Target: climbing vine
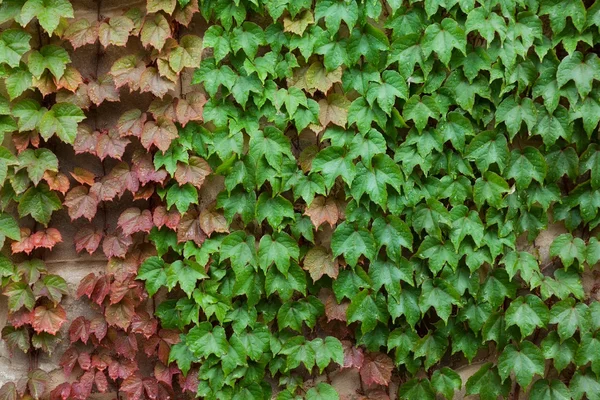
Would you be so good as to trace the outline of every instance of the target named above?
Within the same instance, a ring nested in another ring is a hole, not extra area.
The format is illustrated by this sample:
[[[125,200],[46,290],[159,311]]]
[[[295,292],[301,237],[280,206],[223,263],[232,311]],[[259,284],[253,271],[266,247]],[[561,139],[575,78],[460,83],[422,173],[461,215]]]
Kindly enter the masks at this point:
[[[7,253],[0,258],[0,276],[10,315],[1,336],[12,349],[32,353],[30,374],[0,388],[0,398],[88,399],[92,392],[113,392],[126,399],[163,399],[185,396],[213,399],[339,399],[333,379],[340,371],[357,370],[361,386],[356,398],[451,399],[459,389],[481,398],[600,399],[600,308],[596,285],[583,285],[582,275],[592,276],[600,257],[598,233],[600,201],[600,60],[596,54],[600,28],[600,2],[577,0],[153,0],[114,11],[96,0],[96,9],[81,18],[68,0],[4,0],[0,6],[0,80],[0,133],[6,137],[0,150],[0,239]],[[107,258],[106,271],[89,273],[74,289],[43,261],[58,244]],[[59,358],[68,381],[55,387],[37,364],[38,354],[52,352],[62,333],[69,345]],[[61,302],[65,296],[87,300],[93,313],[68,320]],[[65,243],[57,220],[64,212],[76,227],[73,243]],[[536,239],[552,226],[560,231],[545,254],[537,250]],[[465,382],[458,371],[468,363],[479,367]],[[79,54],[94,55],[92,69],[78,61]]]

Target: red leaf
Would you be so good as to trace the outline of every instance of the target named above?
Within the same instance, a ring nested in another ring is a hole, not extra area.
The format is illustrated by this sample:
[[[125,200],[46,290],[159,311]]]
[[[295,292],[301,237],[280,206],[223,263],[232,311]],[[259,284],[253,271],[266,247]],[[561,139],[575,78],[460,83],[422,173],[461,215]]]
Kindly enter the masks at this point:
[[[39,148],[40,138],[39,133],[35,130],[33,131],[16,132],[12,134],[12,139],[16,149],[18,153],[20,153],[30,147],[30,145],[35,148]]]
[[[327,298],[325,306],[325,313],[327,317],[328,322],[331,322],[333,320],[338,320],[343,322],[347,322],[347,317],[346,312],[349,305],[349,301],[344,301],[340,304],[338,304],[332,292]]]
[[[105,375],[103,371],[97,371],[95,374],[95,382],[96,388],[99,392],[104,393],[108,390],[108,382]]]
[[[130,291],[130,281],[122,281],[116,280],[111,284],[110,299],[110,304],[114,304],[120,302]]]
[[[109,377],[114,380],[119,379],[126,379],[132,376],[138,369],[136,362],[132,360],[128,360],[122,361],[112,360],[108,367]]]
[[[224,233],[229,232],[228,225],[226,220],[224,216],[220,213],[215,210],[214,204],[201,211],[199,218],[202,231],[206,233],[210,237],[213,232]]]
[[[134,109],[124,113],[119,119],[117,123],[117,130],[121,136],[131,136],[140,137],[145,123],[147,119],[147,114],[142,112],[138,109]]]
[[[63,369],[66,376],[70,376],[73,369],[77,362],[78,354],[77,350],[73,347],[69,347],[63,354],[61,357],[59,364]]]
[[[80,366],[82,370],[86,371],[90,369],[91,367],[91,358],[90,354],[86,352],[81,352],[83,353],[79,353],[77,360],[79,365]]]
[[[25,308],[23,307],[13,313],[8,313],[8,320],[9,324],[15,328],[18,328],[25,325],[31,325],[33,320],[33,313]]]
[[[96,354],[92,355],[92,368],[102,371],[106,370],[109,366],[109,364],[113,361],[112,357],[108,354],[108,350],[104,349],[101,349],[99,353],[100,354]]]
[[[35,246],[33,244],[30,237],[31,233],[31,229],[21,227],[20,230],[21,240],[11,243],[11,248],[12,254],[23,252],[29,255],[33,251]]]
[[[74,237],[74,241],[76,250],[79,254],[82,250],[86,250],[90,255],[94,253],[98,247],[103,236],[103,232],[90,225],[80,229],[75,233]]]
[[[154,145],[160,150],[164,152],[169,148],[171,141],[178,137],[178,133],[177,128],[172,121],[164,117],[160,117],[155,121],[148,121],[144,124],[144,128],[141,135],[141,144],[148,150]]]
[[[95,183],[91,186],[90,190],[90,194],[95,196],[99,201],[111,201],[118,195],[120,196],[123,192],[122,184],[118,181],[105,176],[100,181]]]
[[[148,67],[142,74],[140,78],[140,92],[151,92],[155,96],[162,98],[169,91],[175,89],[175,84],[171,81],[166,78],[161,76],[158,71],[155,67]]]
[[[155,187],[152,183],[148,185],[144,186],[134,194],[133,199],[136,200],[148,200],[155,192]]]
[[[37,333],[43,332],[47,332],[53,335],[57,333],[60,328],[66,321],[66,313],[63,307],[60,305],[53,306],[49,305],[42,305],[35,308],[34,312],[32,325]]]
[[[101,305],[106,297],[110,292],[110,284],[111,280],[109,276],[103,275],[98,278],[95,285],[94,289],[91,295],[91,298],[96,304]]]
[[[56,244],[62,242],[62,237],[60,233],[57,229],[53,228],[47,228],[49,229],[42,230],[35,233],[30,238],[35,248],[46,248],[51,250]]]
[[[50,189],[54,191],[60,191],[63,195],[69,190],[70,184],[68,177],[64,174],[59,172],[49,171],[44,171],[43,179],[48,183]]]
[[[65,198],[64,205],[68,207],[68,211],[71,221],[81,217],[84,217],[90,220],[95,216],[99,202],[98,198],[94,193],[90,192],[86,186],[77,186],[69,191]]]
[[[96,178],[95,174],[83,168],[77,167],[75,167],[73,171],[74,172],[70,172],[71,176],[79,183],[82,184],[86,184],[90,186],[94,184],[95,182],[95,178]]]
[[[93,385],[94,379],[94,375],[95,375],[93,371],[87,371],[80,377],[79,381],[72,384],[72,388],[73,398],[79,400],[83,400],[88,399],[91,393]]]
[[[90,153],[95,155],[97,141],[97,137],[99,134],[99,132],[95,132],[88,126],[84,124],[79,124],[77,131],[77,135],[73,144],[73,148],[76,154],[85,153]]]
[[[59,79],[54,79],[54,81],[58,90],[63,89],[67,90],[74,93],[77,89],[83,82],[82,76],[78,70],[71,66],[68,66],[65,70],[62,77]]]
[[[197,393],[199,381],[198,378],[198,371],[196,368],[192,368],[188,373],[187,376],[183,376],[183,374],[179,375],[179,384],[181,388],[184,392],[189,392],[195,394]]]
[[[344,352],[344,364],[342,368],[354,368],[359,369],[363,366],[364,360],[364,355],[362,349],[354,346],[352,342],[343,339],[342,344]]]
[[[154,225],[152,220],[152,216],[150,210],[145,210],[141,211],[138,207],[131,207],[122,212],[118,219],[118,225],[122,230],[124,235],[131,235],[137,232],[150,232],[150,231]]]
[[[372,384],[387,386],[389,384],[394,366],[393,360],[387,355],[382,353],[377,352],[375,353],[369,353],[365,356],[363,364],[360,370],[360,375],[364,384],[369,385],[374,385]]]
[[[198,188],[200,188],[204,182],[206,177],[212,172],[211,168],[206,161],[199,157],[190,156],[188,164],[178,162],[174,177],[181,186],[187,183],[190,183]]]
[[[103,242],[103,249],[104,253],[108,258],[113,257],[118,257],[123,258],[126,254],[129,247],[133,242],[131,236],[124,235],[120,232],[116,232],[111,235],[106,236]]]
[[[157,362],[154,367],[154,375],[158,382],[162,382],[168,386],[172,388],[172,379],[174,375],[180,373],[179,369],[175,365],[167,366],[160,362]]]
[[[150,316],[146,311],[140,311],[134,315],[132,319],[131,326],[132,332],[136,333],[141,334],[145,337],[148,338],[155,334],[158,326],[158,321]]]
[[[97,106],[104,102],[104,101],[113,102],[119,101],[119,93],[116,87],[115,88],[115,83],[111,75],[103,75],[98,78],[97,81],[90,81],[88,84],[88,94],[91,101]]]
[[[136,173],[139,180],[144,185],[150,182],[162,183],[166,179],[167,175],[167,171],[163,169],[156,171],[153,163],[151,154],[144,152],[140,151],[136,151],[133,155],[132,160],[132,170]]]
[[[72,322],[69,328],[69,335],[71,343],[73,343],[79,340],[84,343],[88,343],[87,342],[91,333],[90,321],[83,316],[79,316]]]
[[[185,95],[185,99],[181,98],[178,99],[175,112],[176,112],[177,121],[184,127],[189,121],[203,121],[203,108],[207,100],[203,94],[199,92],[192,92]]]
[[[94,273],[90,273],[81,280],[76,293],[77,299],[84,295],[90,298],[94,290],[97,280],[98,279]]]
[[[97,137],[96,152],[97,156],[102,160],[109,157],[120,160],[124,153],[127,146],[130,142],[127,138],[120,136],[116,129],[111,129],[106,133],[102,133]]]
[[[122,392],[126,394],[128,400],[139,400],[143,399],[144,395],[144,386],[142,378],[137,374],[131,376],[124,380],[120,388]]]
[[[154,99],[148,108],[148,112],[152,114],[152,115],[155,120],[159,118],[159,117],[163,117],[168,119],[174,121],[176,120],[175,107],[175,102],[177,100],[168,95],[163,98],[164,99],[156,98]]]
[[[206,238],[206,234],[202,231],[198,214],[197,210],[192,210],[185,213],[182,217],[177,227],[177,237],[178,243],[184,242],[192,240],[199,246],[204,242]]]
[[[71,384],[67,382],[63,382],[51,391],[50,396],[50,400],[66,400],[70,398],[71,392]]]
[[[133,193],[138,192],[140,185],[140,181],[137,172],[130,170],[129,166],[126,162],[121,162],[114,167],[108,175],[108,177],[111,182],[114,181],[115,186],[119,186],[119,193],[124,193],[126,189]]]
[[[175,230],[181,218],[181,214],[175,209],[168,211],[165,206],[159,206],[154,209],[153,215],[153,223],[156,227],[160,229],[164,225],[170,229]]]
[[[100,341],[107,335],[108,326],[106,321],[104,318],[100,317],[95,317],[97,318],[92,319],[90,323],[90,332],[94,334],[96,338]]]
[[[112,304],[106,307],[105,314],[106,322],[110,325],[119,327],[125,330],[127,330],[135,313],[134,304],[130,299],[126,298],[120,302],[116,304]]]

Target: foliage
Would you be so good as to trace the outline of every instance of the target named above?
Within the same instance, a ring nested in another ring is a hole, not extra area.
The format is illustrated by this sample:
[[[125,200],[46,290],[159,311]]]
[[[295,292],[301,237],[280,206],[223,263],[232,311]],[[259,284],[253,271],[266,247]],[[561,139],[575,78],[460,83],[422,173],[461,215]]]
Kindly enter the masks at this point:
[[[93,392],[117,391],[129,399],[164,399],[185,394],[211,399],[338,399],[331,381],[308,385],[309,378],[349,368],[358,370],[365,398],[386,398],[391,381],[399,384],[399,399],[451,398],[458,389],[487,400],[524,392],[530,399],[600,397],[599,302],[581,280],[600,260],[597,230],[600,220],[600,148],[598,143],[600,62],[594,50],[600,34],[600,2],[576,0],[477,1],[473,0],[234,0],[148,0],[145,9],[132,8],[104,17],[100,1],[96,20],[76,17],[68,0],[6,0],[0,4],[0,20],[8,26],[0,34],[0,78],[5,82],[0,103],[0,133],[7,138],[0,150],[0,240],[14,255],[0,258],[0,276],[10,313],[1,337],[14,349],[51,353],[67,317],[60,300],[69,292],[63,277],[49,273],[43,257],[63,240],[55,216],[62,208],[77,227],[75,250],[108,257],[106,272],[86,275],[73,295],[88,298],[97,316],[78,316],[68,324],[69,347],[60,358],[69,381],[50,390],[43,372],[34,368],[26,378],[0,388],[0,399],[20,396],[85,399]],[[128,49],[102,73],[76,70],[77,55],[96,53],[96,63],[114,48]],[[565,226],[549,248],[548,261],[528,245],[550,226]],[[137,101],[113,123],[100,117],[127,93]],[[464,383],[456,371],[459,365],[490,358]],[[111,202],[124,206],[114,227],[105,220]],[[140,367],[141,356],[151,360],[152,371]],[[88,166],[93,158],[102,174]]]

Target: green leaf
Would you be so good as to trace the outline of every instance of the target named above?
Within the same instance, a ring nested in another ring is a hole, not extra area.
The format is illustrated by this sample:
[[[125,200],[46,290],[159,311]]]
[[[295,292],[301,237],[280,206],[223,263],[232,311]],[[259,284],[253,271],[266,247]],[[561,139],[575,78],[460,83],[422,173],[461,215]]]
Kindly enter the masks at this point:
[[[177,283],[190,299],[196,286],[197,280],[208,279],[209,277],[205,272],[203,266],[191,260],[176,260],[167,267],[166,272],[166,285],[170,292]]]
[[[330,385],[324,382],[320,382],[314,387],[310,389],[306,392],[305,399],[308,400],[339,400],[339,396],[336,390]]]
[[[289,200],[280,195],[272,197],[264,191],[259,197],[256,204],[256,213],[257,221],[260,223],[266,219],[271,227],[278,230],[285,218],[289,218],[293,220],[295,217],[293,207]]]
[[[469,395],[474,395],[478,394],[481,400],[497,400],[498,396],[507,396],[510,389],[510,382],[503,383],[501,380],[496,367],[490,361],[481,366],[481,368],[467,380],[466,387],[466,393]]]
[[[446,281],[439,278],[425,280],[421,286],[422,290],[419,300],[419,307],[424,315],[430,308],[434,308],[437,314],[446,324],[452,311],[452,306],[461,304],[462,301],[459,292]]]
[[[286,276],[292,260],[298,261],[300,251],[296,241],[291,237],[285,233],[275,233],[272,238],[271,235],[266,235],[261,238],[258,251],[259,265],[265,273],[272,263]]]
[[[439,393],[443,394],[446,399],[453,399],[455,391],[461,390],[462,382],[461,377],[454,371],[447,367],[435,371],[432,376],[431,381],[433,388]]]
[[[84,120],[85,116],[82,110],[74,104],[68,103],[57,103],[52,106],[52,108],[44,114],[39,124],[39,129],[40,133],[45,139],[49,139],[54,133],[63,141],[70,144],[73,143],[77,134],[77,129],[78,123]]]
[[[212,354],[218,357],[220,357],[227,353],[228,347],[228,342],[223,328],[219,326],[213,327],[211,323],[207,322],[201,322],[192,328],[188,333],[186,337],[186,341],[191,352],[198,357],[207,357]]]
[[[529,283],[536,274],[536,273],[540,272],[538,260],[530,253],[523,251],[520,252],[512,251],[505,254],[500,263],[504,265],[510,280],[519,272],[520,276],[524,281]]]
[[[584,372],[576,371],[570,381],[569,388],[573,399],[580,400],[585,397],[590,400],[596,400],[600,398],[600,383],[594,374],[589,370]]]
[[[544,375],[544,371],[545,359],[540,349],[532,343],[528,341],[523,341],[518,348],[511,344],[506,347],[498,359],[498,370],[501,378],[504,382],[509,375],[514,374],[518,383],[524,388],[529,385],[536,374],[542,376]]]
[[[325,186],[329,191],[333,186],[337,177],[341,176],[344,182],[349,186],[351,186],[357,172],[352,159],[342,147],[330,146],[320,151],[314,159],[313,158],[311,172],[321,172],[325,181]]]
[[[74,18],[74,12],[70,1],[66,0],[27,0],[22,9],[20,15],[20,22],[22,26],[26,25],[35,17],[37,17],[42,28],[51,36],[57,28],[61,18]]]
[[[344,351],[341,342],[334,337],[329,336],[324,339],[317,338],[311,341],[311,344],[315,352],[316,358],[316,363],[319,368],[319,372],[322,373],[327,366],[332,362],[334,362],[341,366],[344,366]]]
[[[30,179],[36,185],[41,181],[46,171],[58,172],[58,160],[55,154],[50,151],[51,150],[41,148],[43,149],[28,149],[22,152],[19,156],[19,169],[24,168],[26,169]]]
[[[424,57],[429,57],[431,53],[435,52],[444,65],[448,66],[454,47],[466,55],[466,45],[467,43],[465,31],[454,19],[446,18],[441,21],[441,24],[436,23],[428,26],[425,32],[422,44]]]
[[[503,194],[510,192],[509,191],[509,186],[503,178],[491,171],[486,171],[482,177],[477,178],[473,190],[473,199],[478,208],[480,208],[486,203],[495,208],[502,208]]]
[[[558,67],[556,77],[559,88],[564,86],[568,81],[573,80],[581,97],[585,99],[591,91],[594,80],[600,80],[600,60],[596,54],[590,53],[585,56],[579,51],[575,51],[563,59]]]
[[[361,332],[364,334],[373,330],[377,325],[378,321],[380,321],[384,324],[386,324],[389,316],[385,303],[385,298],[380,293],[377,295],[371,295],[368,290],[363,290],[353,296],[347,310],[348,323],[359,321],[361,322]]]
[[[516,324],[520,329],[522,336],[526,337],[532,334],[536,328],[544,327],[548,324],[550,315],[547,307],[541,299],[534,295],[528,295],[524,297],[519,297],[512,301],[506,312],[506,326],[509,327]]]
[[[376,244],[373,235],[367,230],[363,228],[358,228],[347,222],[342,222],[335,230],[331,239],[331,246],[334,258],[342,254],[348,264],[352,266],[356,266],[361,255],[365,256],[368,260],[375,260],[376,256]]]
[[[573,235],[569,233],[565,233],[558,236],[554,239],[550,247],[550,256],[554,257],[558,255],[566,270],[577,260],[579,265],[583,265],[585,261],[586,247],[585,243],[581,238],[573,237]]]
[[[315,21],[319,21],[321,18],[325,18],[325,24],[331,35],[339,31],[342,19],[346,24],[351,33],[359,17],[359,9],[357,3],[353,0],[349,1],[331,0],[318,0],[315,6]]]
[[[512,140],[519,131],[523,122],[526,124],[529,132],[532,131],[537,122],[537,112],[534,104],[532,100],[528,98],[523,99],[520,103],[516,102],[513,97],[509,97],[498,106],[495,117],[495,126],[502,122],[504,122]]]
[[[184,376],[187,376],[187,374],[191,368],[192,362],[197,362],[197,359],[191,351],[188,346],[186,342],[182,337],[181,341],[171,346],[169,357],[169,363],[176,362],[178,367],[182,371]]]
[[[548,359],[553,359],[554,366],[559,373],[565,369],[570,364],[574,361],[578,346],[578,344],[573,337],[562,342],[556,331],[551,331],[541,343],[541,348],[545,358]]]
[[[600,340],[592,335],[591,333],[586,333],[582,335],[581,341],[576,353],[575,357],[575,361],[576,365],[581,367],[590,363],[591,365],[591,369],[597,376],[600,372]]]
[[[13,68],[19,67],[22,56],[31,49],[30,43],[31,35],[23,30],[17,29],[10,29],[3,31],[0,35],[0,63],[4,63]]]
[[[440,110],[438,105],[434,98],[430,96],[419,97],[418,95],[413,95],[405,104],[403,110],[403,117],[406,121],[410,120],[414,121],[416,129],[420,132],[422,132],[430,118],[438,120],[440,115]]]
[[[54,211],[61,209],[62,205],[60,200],[55,192],[49,190],[48,185],[44,184],[39,185],[28,189],[19,200],[18,211],[20,216],[22,217],[30,215],[38,222],[46,226],[47,226],[53,212]]]
[[[435,399],[435,392],[430,381],[427,379],[415,379],[410,380],[406,382],[400,387],[398,391],[398,395],[399,399],[412,400],[412,399],[433,400]]]
[[[352,195],[359,202],[363,195],[368,192],[370,200],[379,205],[383,208],[387,208],[387,200],[388,196],[387,185],[389,185],[400,192],[400,186],[403,181],[401,170],[388,155],[381,154],[373,156],[371,168],[367,168],[362,161],[357,164],[356,172],[356,176],[352,182]]]
[[[478,168],[482,172],[487,171],[491,164],[496,164],[502,172],[508,164],[510,156],[506,137],[499,132],[490,130],[482,132],[472,139],[466,149],[466,158],[475,162]]]
[[[571,298],[567,298],[554,304],[550,312],[550,318],[549,322],[552,324],[557,324],[557,331],[561,340],[565,340],[572,337],[578,328],[582,333],[588,331],[590,328],[590,314],[587,305],[583,303],[576,303],[575,299]]]
[[[188,209],[191,204],[198,204],[198,191],[191,183],[187,183],[181,186],[176,184],[172,184],[167,191],[166,197],[167,203],[167,208],[170,208],[174,205],[181,214],[185,213]]]
[[[68,53],[61,47],[54,45],[47,45],[42,47],[39,51],[36,50],[29,54],[28,63],[29,69],[33,76],[39,79],[47,68],[57,80],[63,76],[67,64],[71,61]]]
[[[532,147],[526,147],[520,151],[516,149],[512,151],[508,169],[507,168],[506,175],[507,178],[514,178],[518,188],[523,189],[528,187],[533,179],[542,184],[546,175],[547,168],[545,160],[542,154],[536,149]]]
[[[161,286],[166,286],[167,282],[167,275],[165,271],[165,263],[161,258],[154,256],[146,259],[139,268],[137,279],[146,281],[146,289],[151,297],[159,290]]]

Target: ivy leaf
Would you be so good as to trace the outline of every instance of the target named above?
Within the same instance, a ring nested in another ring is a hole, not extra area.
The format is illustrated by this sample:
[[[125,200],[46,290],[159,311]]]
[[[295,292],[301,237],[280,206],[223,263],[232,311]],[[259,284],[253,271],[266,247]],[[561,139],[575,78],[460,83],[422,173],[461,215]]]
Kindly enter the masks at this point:
[[[303,268],[308,271],[314,282],[320,279],[323,275],[327,275],[336,280],[339,272],[338,260],[326,249],[323,247],[319,246],[310,249],[306,254],[303,261]]]
[[[518,188],[523,189],[528,187],[533,179],[543,184],[547,172],[547,168],[545,160],[541,153],[536,149],[532,147],[526,147],[521,150],[514,149],[511,153],[511,157],[509,162],[509,166],[506,172],[506,177],[515,179]]]
[[[413,120],[418,131],[422,132],[430,118],[437,120],[440,114],[440,110],[438,105],[434,98],[430,96],[419,97],[418,95],[414,95],[405,103],[403,110],[403,118],[406,120]]]
[[[475,31],[488,42],[488,46],[494,40],[496,33],[502,43],[507,35],[507,27],[504,18],[494,12],[491,12],[482,7],[480,8],[476,8],[468,13],[466,22],[465,23],[465,31],[467,34],[473,31]]]
[[[491,171],[486,171],[483,175],[476,180],[473,190],[473,199],[478,208],[480,208],[486,203],[495,208],[501,208],[504,194],[509,192],[509,187],[507,183],[503,178]]]
[[[564,86],[568,81],[573,80],[581,97],[585,99],[591,91],[594,80],[600,80],[600,60],[597,55],[591,53],[584,56],[580,51],[575,51],[563,59],[557,69],[556,77],[559,88]]]
[[[454,47],[460,51],[466,56],[466,45],[467,43],[465,31],[454,19],[446,18],[441,21],[441,24],[436,23],[428,26],[425,32],[422,44],[424,57],[429,57],[433,51],[438,55],[439,59],[447,66],[450,60]]]
[[[299,255],[299,249],[295,240],[285,233],[275,233],[272,238],[270,235],[266,235],[261,238],[258,251],[259,265],[265,273],[272,264],[275,264],[277,268],[282,274],[287,275],[291,260],[298,261]]]
[[[504,265],[510,279],[511,281],[518,271],[522,279],[526,282],[530,282],[535,275],[540,272],[538,260],[530,253],[525,251],[518,252],[516,251],[512,251],[505,254],[500,263]]]
[[[29,188],[23,195],[19,201],[18,210],[20,216],[22,217],[30,215],[38,222],[46,226],[50,220],[53,211],[61,209],[61,204],[60,200],[55,192],[49,190],[47,185],[43,183],[37,186]]]
[[[19,168],[25,168],[32,182],[36,185],[40,182],[43,177],[45,172],[48,171],[58,172],[58,160],[55,154],[47,149],[27,149],[19,155]]]
[[[461,297],[458,291],[445,281],[439,278],[425,280],[421,286],[422,292],[419,299],[419,304],[422,314],[425,314],[430,308],[434,308],[439,317],[445,322],[447,322],[452,310],[452,305],[457,305],[461,303]]]
[[[482,132],[472,139],[466,149],[466,158],[475,162],[478,168],[482,172],[487,171],[490,165],[495,163],[502,172],[508,164],[510,156],[506,137],[502,134],[496,131],[489,130]]]
[[[483,364],[479,370],[469,378],[466,384],[466,393],[470,395],[478,394],[482,400],[497,400],[498,396],[507,396],[510,389],[510,382],[506,382],[503,384],[496,368],[493,363],[489,362]]]
[[[361,332],[364,334],[373,330],[377,326],[378,320],[385,324],[386,324],[389,316],[385,303],[385,299],[381,293],[371,295],[368,290],[363,290],[355,295],[351,300],[351,302],[347,310],[348,323],[359,321],[361,322]]]
[[[558,255],[566,270],[577,260],[579,265],[583,265],[585,261],[586,248],[585,244],[581,238],[575,238],[571,233],[566,233],[558,236],[554,239],[550,247],[550,255],[554,257]]]
[[[123,47],[127,44],[130,32],[134,29],[135,25],[131,19],[125,16],[116,16],[109,19],[110,20],[100,23],[98,30],[98,39],[105,49],[110,45],[113,45],[119,47]]]
[[[419,379],[415,378],[406,382],[399,388],[398,393],[398,397],[405,400],[414,399],[433,400],[436,398],[434,389],[428,379]]]
[[[550,317],[548,308],[540,298],[534,295],[528,295],[524,297],[519,297],[512,301],[506,312],[506,326],[509,327],[516,324],[520,329],[522,336],[525,337],[529,336],[538,327],[543,327],[547,325]]]
[[[27,0],[21,9],[20,18],[20,22],[22,26],[26,25],[36,16],[42,28],[51,36],[58,27],[61,17],[66,18],[73,18],[74,16],[73,8],[71,4],[68,0]]]
[[[171,208],[174,204],[180,213],[185,213],[188,209],[191,204],[198,204],[198,192],[196,188],[191,184],[187,183],[187,184],[180,186],[176,184],[170,186],[167,192],[166,198],[167,202],[167,207]]]
[[[285,218],[289,218],[293,220],[295,217],[293,207],[291,203],[281,195],[279,195],[272,197],[264,191],[259,197],[256,204],[256,213],[257,221],[260,223],[266,219],[271,227],[277,230]]]
[[[211,323],[207,322],[202,322],[193,327],[186,336],[186,343],[193,354],[200,357],[208,357],[212,354],[218,357],[220,357],[226,354],[229,346],[224,329],[220,326],[213,327]]]
[[[85,116],[81,109],[73,104],[69,103],[55,103],[50,110],[46,112],[39,123],[39,127],[40,133],[45,139],[49,139],[54,133],[63,141],[70,144],[74,143],[77,132],[78,123],[84,120]]]
[[[4,290],[4,295],[8,297],[8,308],[10,312],[14,312],[18,311],[22,306],[29,310],[33,310],[35,303],[35,298],[33,293],[30,287],[24,282],[13,282],[7,286]]]
[[[241,26],[233,29],[231,37],[231,46],[234,52],[237,52],[242,49],[246,55],[250,60],[254,60],[256,54],[259,46],[265,44],[265,38],[263,30],[257,25],[251,22],[244,22]]]
[[[339,31],[342,19],[346,24],[351,33],[359,17],[359,9],[357,3],[353,0],[348,2],[337,0],[318,0],[315,9],[315,20],[318,22],[321,18],[325,18],[325,25],[330,34],[332,35]]]
[[[543,376],[544,372],[545,359],[540,349],[532,343],[528,341],[523,341],[518,348],[511,344],[506,347],[498,359],[498,370],[503,382],[513,372],[517,382],[523,387],[527,387],[531,382],[535,374]]]
[[[342,147],[330,146],[319,152],[315,158],[313,159],[311,172],[321,172],[325,180],[325,185],[329,191],[333,186],[337,177],[340,175],[346,184],[351,185],[356,175],[356,167],[347,153]]]
[[[504,122],[510,135],[511,141],[519,131],[523,122],[527,125],[528,131],[532,131],[537,122],[537,111],[532,100],[528,98],[523,99],[519,104],[511,97],[509,97],[498,106],[495,117],[495,126],[502,122]]]
[[[352,266],[356,266],[361,255],[363,255],[370,260],[375,260],[376,256],[376,244],[373,235],[367,230],[363,228],[358,228],[347,222],[342,222],[336,229],[333,234],[331,241],[331,248],[335,257],[342,255],[348,264]]]
[[[305,399],[308,400],[339,400],[339,396],[336,390],[330,385],[323,382],[319,382],[316,386],[311,388],[306,392]]]
[[[4,63],[14,68],[19,67],[22,56],[31,49],[30,43],[31,35],[19,29],[9,29],[4,31],[0,35],[0,63]]]
[[[140,37],[142,44],[146,47],[151,46],[158,50],[162,49],[166,41],[171,35],[171,30],[168,22],[164,15],[160,13],[158,13],[146,18],[140,33]]]
[[[576,371],[570,382],[569,387],[573,399],[580,400],[585,397],[589,399],[596,399],[600,394],[600,383],[596,378],[591,371],[586,371],[585,373],[578,371]]]
[[[431,381],[432,387],[439,393],[443,394],[446,399],[453,399],[455,391],[461,390],[462,382],[461,377],[456,372],[449,368],[445,367],[435,371],[432,376]]]

